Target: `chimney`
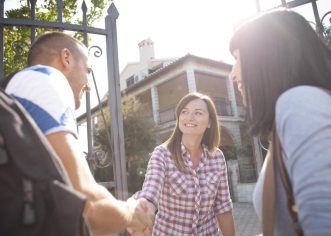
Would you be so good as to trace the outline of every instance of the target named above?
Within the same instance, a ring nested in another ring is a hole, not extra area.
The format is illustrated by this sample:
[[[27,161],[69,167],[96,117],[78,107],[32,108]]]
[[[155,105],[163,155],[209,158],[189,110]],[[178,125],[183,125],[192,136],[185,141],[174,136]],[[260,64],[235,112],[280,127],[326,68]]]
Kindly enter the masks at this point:
[[[149,38],[142,41],[138,44],[139,48],[140,58],[140,63],[144,64],[146,63],[147,65],[149,61],[155,58],[154,51],[154,42]]]

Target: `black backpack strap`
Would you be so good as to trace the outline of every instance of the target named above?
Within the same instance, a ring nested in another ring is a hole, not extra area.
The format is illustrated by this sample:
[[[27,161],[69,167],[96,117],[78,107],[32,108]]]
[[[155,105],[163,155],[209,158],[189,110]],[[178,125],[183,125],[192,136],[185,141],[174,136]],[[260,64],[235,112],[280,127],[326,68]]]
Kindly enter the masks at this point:
[[[285,166],[284,161],[281,154],[282,149],[281,144],[276,131],[276,129],[274,126],[273,131],[273,136],[272,143],[274,151],[274,155],[273,156],[276,168],[276,171],[278,171],[280,175],[282,183],[286,193],[287,197],[288,205],[288,209],[292,219],[293,226],[296,232],[299,236],[303,235],[303,232],[298,221],[298,211],[297,207],[295,203],[292,186],[286,169]]]
[[[14,76],[16,74],[21,70],[17,71],[11,73],[7,76],[0,79],[0,88],[4,89],[5,90],[10,81]]]
[[[274,229],[275,207],[275,175],[274,160],[273,155],[274,157],[273,144],[269,145],[268,152],[265,159],[265,165],[266,165],[264,181],[263,187],[262,208],[262,226],[263,236],[273,236]]]
[[[48,142],[45,136],[41,132],[32,119],[22,106],[0,88],[0,163],[1,167],[0,176],[0,189],[1,195],[0,200],[0,216],[1,220],[6,217],[6,222],[1,221],[0,228],[1,235],[44,235],[55,236],[59,235],[68,236],[74,236],[89,235],[88,228],[84,221],[83,214],[86,201],[86,196],[74,190],[67,175],[62,163]]]
[[[0,165],[5,164],[8,162],[8,157],[7,153],[5,149],[4,136],[3,138],[2,134],[0,130]]]
[[[262,219],[262,225],[263,235],[268,236],[272,236],[274,229],[275,202],[275,198],[276,192],[275,188],[276,182],[276,173],[279,172],[283,186],[284,187],[288,203],[288,210],[292,219],[293,226],[298,236],[302,236],[303,232],[299,224],[297,211],[293,194],[292,186],[288,176],[282,156],[282,149],[280,141],[277,134],[275,125],[272,130],[272,140],[266,159],[266,166],[264,183],[263,190],[263,196]]]
[[[6,146],[6,150],[9,155],[11,155],[18,168],[28,177],[34,179],[40,179],[44,180],[57,179],[66,183],[70,182],[68,178],[67,173],[62,171],[63,167],[54,150],[50,146],[50,145],[33,120],[21,105],[8,95],[0,88],[0,122],[7,125],[0,125],[0,132],[4,138],[5,137],[8,144],[12,144]],[[23,154],[24,158],[20,158]],[[43,158],[47,156],[50,158]],[[40,153],[37,155],[34,153]]]

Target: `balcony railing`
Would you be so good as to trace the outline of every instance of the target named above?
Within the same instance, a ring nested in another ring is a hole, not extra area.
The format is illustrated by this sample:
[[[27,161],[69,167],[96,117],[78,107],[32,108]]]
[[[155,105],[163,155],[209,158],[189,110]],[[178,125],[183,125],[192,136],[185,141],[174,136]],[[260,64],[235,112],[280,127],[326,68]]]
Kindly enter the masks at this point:
[[[168,107],[159,111],[160,119],[159,123],[161,124],[164,123],[171,121],[174,121],[176,118],[175,112],[176,106],[174,105],[172,105]]]
[[[215,97],[213,98],[217,112],[218,115],[221,116],[233,116],[233,112],[232,110],[231,103],[229,101],[222,97]]]

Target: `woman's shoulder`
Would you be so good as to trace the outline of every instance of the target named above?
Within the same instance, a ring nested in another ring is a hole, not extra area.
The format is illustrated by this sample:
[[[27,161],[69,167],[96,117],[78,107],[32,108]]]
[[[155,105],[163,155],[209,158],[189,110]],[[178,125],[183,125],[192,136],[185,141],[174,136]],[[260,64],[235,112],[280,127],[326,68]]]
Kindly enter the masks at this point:
[[[216,148],[214,152],[214,154],[220,156],[224,157],[224,155],[221,149],[220,148]]]
[[[155,147],[153,151],[152,156],[157,156],[161,157],[168,158],[172,155],[171,154],[166,145],[164,144],[160,144]]]
[[[297,86],[286,91],[281,95],[277,101],[275,115],[276,129],[282,144],[287,149],[293,149],[300,146],[314,135],[318,133],[322,130],[330,129],[331,119],[331,95],[327,90],[312,86]]]
[[[163,143],[159,145],[158,145],[154,148],[154,152],[155,150],[159,151],[166,152],[168,151],[167,145],[166,147],[166,144]]]
[[[287,90],[281,94],[277,101],[276,105],[278,106],[287,104],[288,105],[294,105],[303,104],[303,102],[315,103],[319,103],[319,102],[324,100],[327,101],[331,100],[331,91],[321,88],[314,86],[304,85],[300,85],[302,86],[297,86]]]
[[[309,114],[314,114],[327,110],[331,111],[329,108],[331,104],[331,95],[330,91],[320,88],[314,86],[310,86],[304,85],[306,86],[297,86],[288,90],[281,94],[276,103],[276,119],[278,119],[278,116],[288,115]]]
[[[205,151],[207,151],[209,156],[215,159],[221,160],[225,160],[224,154],[223,153],[220,148],[216,148],[216,149],[212,151],[208,150]]]

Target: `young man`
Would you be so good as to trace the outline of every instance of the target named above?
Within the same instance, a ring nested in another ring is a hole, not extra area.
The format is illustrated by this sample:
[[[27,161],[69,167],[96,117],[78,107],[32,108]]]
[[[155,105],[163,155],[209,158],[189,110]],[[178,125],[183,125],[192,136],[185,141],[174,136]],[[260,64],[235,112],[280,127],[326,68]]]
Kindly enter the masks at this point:
[[[88,61],[87,49],[82,43],[66,34],[58,32],[51,32],[43,35],[36,40],[29,51],[28,62],[29,67],[16,74],[7,85],[6,92],[12,95],[25,107],[49,141],[61,160],[75,189],[85,195],[88,200],[84,210],[84,216],[93,234],[106,234],[120,231],[128,227],[135,228],[139,231],[151,227],[154,219],[154,214],[149,210],[145,200],[123,202],[116,199],[103,187],[97,184],[92,175],[83,154],[79,146],[74,111],[79,107],[83,93],[90,90],[88,82],[88,74],[92,71]]]

